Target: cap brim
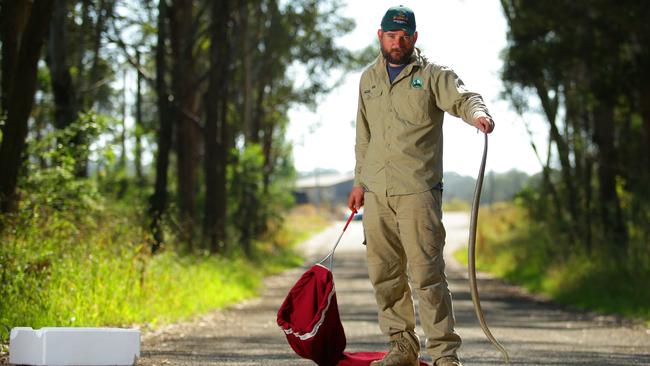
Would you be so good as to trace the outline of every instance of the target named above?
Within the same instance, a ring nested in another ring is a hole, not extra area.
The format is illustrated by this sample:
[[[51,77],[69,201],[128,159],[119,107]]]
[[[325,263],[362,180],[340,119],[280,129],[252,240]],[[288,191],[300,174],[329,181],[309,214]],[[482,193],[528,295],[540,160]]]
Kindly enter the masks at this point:
[[[402,30],[406,32],[410,35],[413,35],[415,31],[412,29],[404,27],[400,27],[397,26],[393,27],[382,27],[382,31],[393,31]]]

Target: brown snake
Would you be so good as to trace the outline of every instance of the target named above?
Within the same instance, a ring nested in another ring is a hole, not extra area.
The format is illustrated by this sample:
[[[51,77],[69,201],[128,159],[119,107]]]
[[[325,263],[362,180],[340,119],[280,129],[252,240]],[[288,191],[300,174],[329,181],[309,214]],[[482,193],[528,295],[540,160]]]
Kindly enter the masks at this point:
[[[506,350],[492,334],[485,320],[481,306],[476,277],[476,266],[475,261],[476,255],[476,239],[478,212],[487,156],[488,142],[487,134],[484,134],[484,147],[483,154],[475,189],[471,213],[469,234],[468,253],[468,271],[471,295],[476,315],[479,321],[480,326],[488,339],[496,349],[502,353],[506,364],[509,365],[509,356]]]

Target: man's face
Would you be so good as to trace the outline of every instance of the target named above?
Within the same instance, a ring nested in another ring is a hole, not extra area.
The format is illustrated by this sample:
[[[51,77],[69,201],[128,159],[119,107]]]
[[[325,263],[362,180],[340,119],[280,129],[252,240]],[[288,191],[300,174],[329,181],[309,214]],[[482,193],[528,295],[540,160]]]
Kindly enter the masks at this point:
[[[395,65],[407,64],[414,50],[414,46],[417,39],[417,31],[412,36],[403,30],[387,31],[382,31],[381,29],[377,31],[382,54],[389,63]]]

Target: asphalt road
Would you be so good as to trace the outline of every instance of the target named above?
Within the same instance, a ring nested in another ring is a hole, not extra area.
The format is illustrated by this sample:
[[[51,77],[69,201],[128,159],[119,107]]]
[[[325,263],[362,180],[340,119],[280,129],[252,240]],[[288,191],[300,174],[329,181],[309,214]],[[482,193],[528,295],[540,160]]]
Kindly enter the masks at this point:
[[[631,321],[612,316],[603,316],[570,309],[529,294],[518,288],[481,274],[478,278],[484,312],[492,332],[509,351],[512,365],[650,365],[650,329]],[[292,270],[266,280],[263,294],[260,298],[242,303],[224,311],[218,311],[185,323],[174,324],[143,335],[142,356],[137,365],[314,365],[309,361],[298,358],[288,346],[284,334],[276,325],[277,311],[286,293],[306,268],[330,249],[342,228],[342,221],[303,244],[309,259],[305,267]],[[339,308],[347,338],[347,351],[377,351],[386,349],[385,339],[378,330],[373,292],[367,277],[361,222],[353,222],[344,236],[335,258],[334,271]],[[453,296],[458,330],[464,342],[460,352],[464,365],[503,365],[501,356],[486,340],[475,318],[467,281],[466,270],[449,257],[453,249],[466,244],[468,219],[465,214],[445,214],[445,222],[448,234],[446,247],[447,271]],[[418,327],[418,332],[423,339],[422,329]]]

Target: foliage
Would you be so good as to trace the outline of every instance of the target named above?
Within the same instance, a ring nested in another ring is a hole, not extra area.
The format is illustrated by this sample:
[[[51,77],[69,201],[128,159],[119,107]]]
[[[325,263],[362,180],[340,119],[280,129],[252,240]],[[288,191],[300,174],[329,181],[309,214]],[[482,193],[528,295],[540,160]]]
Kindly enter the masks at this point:
[[[293,252],[292,247],[304,234],[292,225],[281,230],[273,241],[259,243],[264,250],[263,260],[251,261],[240,255],[212,256],[207,254],[179,255],[172,245],[153,257],[149,251],[150,238],[134,208],[119,208],[105,202],[93,215],[79,215],[71,210],[42,210],[39,215],[11,218],[11,230],[6,230],[0,237],[3,244],[0,248],[0,323],[8,327],[29,326],[36,328],[44,326],[130,326],[134,324],[152,326],[185,318],[230,304],[255,295],[263,276],[300,264],[303,260]],[[0,334],[0,341],[6,341],[8,335],[4,328]]]
[[[263,192],[262,182],[263,180],[263,167],[264,159],[259,145],[251,145],[243,150],[237,157],[238,163],[231,166],[230,176],[231,188],[229,197],[229,204],[232,208],[233,216],[232,222],[236,222],[240,241],[244,250],[247,254],[251,254],[251,244],[252,238],[262,229],[258,226],[265,221],[262,219],[267,215],[261,203],[259,206],[251,204],[251,199],[262,196]]]
[[[615,313],[643,319],[650,323],[650,290],[647,285],[649,279],[650,267],[647,263],[642,265],[630,257],[623,266],[612,259],[607,252],[593,253],[589,254],[565,241],[558,241],[562,236],[555,232],[554,228],[530,216],[526,199],[520,199],[515,203],[502,203],[483,208],[477,235],[477,268],[493,273],[510,281],[524,286],[531,291],[545,294],[563,303],[607,313]],[[455,253],[456,258],[466,262],[466,252]]]
[[[548,125],[548,156],[538,158],[543,164],[539,187],[523,192],[530,220],[541,224],[549,242],[544,258],[550,262],[563,261],[576,255],[581,259],[588,258],[599,265],[598,259],[606,258],[624,274],[635,267],[647,268],[650,261],[647,245],[650,238],[650,201],[646,192],[650,177],[650,115],[647,101],[650,94],[650,49],[642,46],[648,42],[650,7],[645,3],[627,2],[623,4],[598,1],[589,2],[557,1],[551,6],[538,2],[501,0],[508,23],[508,45],[504,52],[504,67],[501,73],[505,84],[504,96],[511,100],[519,113],[531,113],[538,103]],[[600,272],[593,267],[577,266],[586,272]]]
[[[0,323],[10,328],[16,326],[87,326],[140,324],[147,326],[173,321],[223,306],[254,295],[263,276],[301,263],[302,259],[292,249],[298,240],[322,226],[303,229],[284,224],[284,214],[291,203],[291,192],[284,189],[294,174],[287,146],[277,165],[275,183],[269,185],[267,194],[263,193],[260,174],[264,160],[259,147],[254,145],[240,156],[231,177],[233,213],[241,204],[240,199],[250,195],[266,197],[259,213],[269,225],[264,235],[255,238],[255,258],[251,260],[238,251],[215,256],[202,252],[182,254],[184,246],[177,241],[173,208],[162,223],[169,240],[155,257],[150,252],[151,235],[147,229],[143,196],[118,197],[104,194],[118,176],[105,175],[94,179],[77,178],[75,171],[79,150],[87,151],[106,162],[112,161],[110,145],[94,144],[91,149],[71,142],[81,129],[91,138],[108,129],[111,119],[101,115],[85,114],[64,129],[53,130],[29,142],[29,158],[21,184],[22,204],[15,213],[2,215],[2,226],[6,228],[0,235]],[[237,232],[237,219],[233,218],[230,225],[232,232]],[[238,190],[250,183],[256,191]],[[9,335],[3,330],[0,334],[0,341],[5,341]]]
[[[45,61],[39,64],[36,95],[28,137],[30,148],[26,155],[28,166],[22,166],[18,189],[25,200],[24,209],[41,205],[63,210],[78,204],[88,206],[100,196],[109,195],[122,200],[142,200],[144,194],[155,191],[151,201],[156,223],[174,207],[178,225],[171,227],[172,237],[183,237],[189,249],[199,251],[209,246],[204,238],[215,236],[209,228],[220,226],[218,242],[223,246],[243,247],[245,253],[254,254],[254,241],[261,240],[277,231],[291,202],[290,192],[284,189],[295,176],[290,158],[291,146],[285,139],[289,108],[296,103],[314,106],[320,97],[337,85],[332,69],[338,76],[364,65],[375,51],[370,47],[355,53],[337,44],[337,37],[352,30],[355,22],[342,14],[339,0],[281,2],[276,0],[215,2],[174,0],[155,4],[146,1],[93,3],[77,1],[56,3],[52,11],[53,36],[48,40]],[[201,221],[205,235],[199,243],[194,235]],[[154,156],[154,164],[145,164],[146,156]],[[157,146],[149,142],[149,136],[156,138]],[[155,185],[150,179],[155,165]],[[225,196],[229,198],[227,208],[222,204]],[[164,237],[156,235],[156,245]],[[23,162],[12,159],[17,167]],[[232,194],[222,187],[227,184]]]
[[[235,149],[233,153],[237,163],[230,166],[229,179],[230,193],[228,197],[229,211],[233,213],[230,222],[234,223],[233,228],[237,237],[233,241],[239,242],[248,255],[253,255],[252,239],[257,237],[262,239],[274,236],[283,225],[284,214],[293,205],[293,196],[288,188],[295,174],[289,156],[290,150],[286,151],[286,155],[282,156],[285,162],[278,164],[272,181],[266,189],[263,184],[264,156],[259,145],[255,144],[250,144],[241,151]],[[255,197],[259,198],[255,204],[251,200]]]
[[[108,120],[103,116],[88,113],[79,116],[77,120],[65,128],[51,131],[38,139],[31,139],[28,143],[28,154],[32,157],[25,166],[26,171],[19,186],[24,196],[22,207],[23,212],[37,211],[41,208],[62,211],[80,212],[86,209],[90,214],[99,204],[100,198],[95,181],[91,180],[75,179],[76,167],[80,160],[87,160],[90,150],[87,145],[74,143],[76,136],[80,133],[91,138],[97,138],[101,131],[105,130]]]

